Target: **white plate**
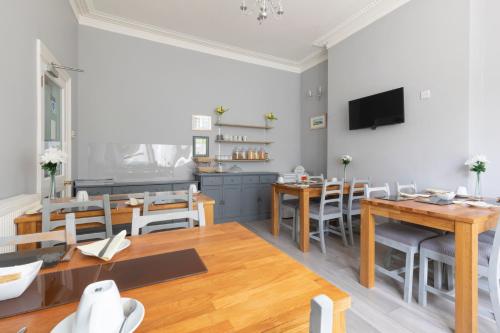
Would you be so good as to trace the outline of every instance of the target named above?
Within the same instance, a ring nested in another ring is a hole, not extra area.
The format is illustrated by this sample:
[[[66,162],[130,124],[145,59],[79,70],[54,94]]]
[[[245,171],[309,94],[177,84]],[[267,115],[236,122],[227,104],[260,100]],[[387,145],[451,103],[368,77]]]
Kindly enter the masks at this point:
[[[135,331],[141,323],[144,317],[145,309],[142,303],[137,300],[129,298],[121,298],[122,305],[125,316],[130,315],[124,327],[122,332],[127,333],[131,333]],[[60,322],[52,329],[51,333],[71,333],[72,329],[73,323],[75,319],[76,312],[74,312],[68,316]],[[134,301],[137,303],[135,310],[131,314],[130,311]]]
[[[124,239],[120,244],[118,247],[116,252],[115,253],[115,254],[120,252],[130,246],[131,242],[129,239]],[[80,250],[82,254],[89,256],[93,256],[93,255],[87,252]]]
[[[125,204],[129,206],[134,207],[140,206],[144,204],[144,200],[142,199],[137,199],[137,203],[138,202],[136,205],[132,205],[130,201],[126,201]]]

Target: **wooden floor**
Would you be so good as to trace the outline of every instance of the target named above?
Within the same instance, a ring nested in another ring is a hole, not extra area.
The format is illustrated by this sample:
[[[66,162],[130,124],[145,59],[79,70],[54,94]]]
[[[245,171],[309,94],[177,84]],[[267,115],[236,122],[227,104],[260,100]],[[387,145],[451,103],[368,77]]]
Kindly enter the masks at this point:
[[[269,225],[270,221],[256,221],[242,224],[269,242],[337,286],[350,294],[352,298],[352,306],[347,315],[347,331],[351,333],[356,332],[364,333],[375,332],[394,332],[403,333],[408,332],[437,333],[454,331],[454,304],[439,297],[429,294],[428,301],[429,305],[425,308],[418,305],[416,299],[418,292],[418,280],[414,282],[413,303],[408,305],[402,301],[402,285],[395,281],[377,273],[376,287],[370,290],[363,287],[358,283],[359,251],[359,240],[355,237],[355,247],[344,247],[339,236],[327,237],[327,251],[325,255],[321,254],[318,243],[312,240],[310,253],[301,253],[292,241],[290,232],[284,228],[281,229],[279,238],[275,239],[270,233]],[[480,317],[478,322],[479,326],[479,332],[496,332],[495,322],[488,318]],[[487,295],[480,291],[480,305],[489,306]],[[386,249],[377,247],[377,262],[383,255]]]

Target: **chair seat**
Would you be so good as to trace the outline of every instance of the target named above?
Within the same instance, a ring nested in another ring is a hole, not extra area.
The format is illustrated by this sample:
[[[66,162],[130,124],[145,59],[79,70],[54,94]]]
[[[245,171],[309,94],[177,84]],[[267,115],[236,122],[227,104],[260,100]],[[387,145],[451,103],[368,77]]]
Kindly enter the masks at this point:
[[[421,243],[421,249],[424,249],[439,253],[451,257],[455,257],[455,242],[454,234],[433,238],[425,241]],[[488,266],[488,264],[492,247],[492,244],[482,242],[478,242],[478,264],[482,266]]]
[[[491,230],[488,230],[488,231],[481,233],[478,238],[479,242],[485,242],[483,243],[493,244],[494,239],[495,235],[495,231]]]
[[[331,204],[330,205],[326,204],[324,208],[324,214],[325,216],[330,215],[339,214],[341,213],[340,208]],[[310,215],[315,215],[319,216],[320,212],[320,203],[310,203]]]
[[[410,246],[418,246],[422,242],[430,238],[438,236],[438,234],[432,231],[418,228],[409,225],[394,223],[389,222],[376,227],[375,232],[376,236],[383,237],[390,240]]]

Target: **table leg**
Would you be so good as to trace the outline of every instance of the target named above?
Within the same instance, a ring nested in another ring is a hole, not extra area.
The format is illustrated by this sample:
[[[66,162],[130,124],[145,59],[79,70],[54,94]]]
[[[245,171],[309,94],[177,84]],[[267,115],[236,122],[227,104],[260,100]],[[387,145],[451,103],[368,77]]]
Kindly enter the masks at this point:
[[[300,250],[304,252],[309,252],[309,227],[310,223],[309,218],[309,191],[302,190],[299,195],[300,215]]]
[[[205,204],[204,207],[205,220],[205,224],[206,226],[210,226],[214,224],[214,205],[212,204]]]
[[[478,277],[477,273],[478,257],[478,230],[476,224],[455,222],[455,247],[456,251],[455,266],[456,289],[455,312],[455,332],[460,333],[466,332],[473,333],[477,332],[478,300]]]
[[[271,232],[276,238],[279,234],[279,223],[280,213],[279,215],[280,206],[279,197],[280,197],[278,189],[274,186],[272,188],[272,221]]]
[[[373,288],[375,283],[375,217],[371,214],[369,206],[362,204],[361,217],[361,228],[360,251],[360,283],[367,288]]]
[[[334,313],[333,320],[333,332],[335,333],[339,332],[340,333],[345,333],[346,331],[345,312],[346,311],[341,311],[343,312],[338,312]]]

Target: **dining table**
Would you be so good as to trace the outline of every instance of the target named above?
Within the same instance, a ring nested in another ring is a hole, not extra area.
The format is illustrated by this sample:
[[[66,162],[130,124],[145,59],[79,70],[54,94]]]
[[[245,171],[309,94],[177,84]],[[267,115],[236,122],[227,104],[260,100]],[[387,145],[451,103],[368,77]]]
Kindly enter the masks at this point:
[[[139,198],[145,194],[133,193],[131,194],[126,194],[110,195],[111,209],[111,219],[113,225],[122,224],[130,224],[132,220],[133,208],[140,208],[142,213],[143,205],[131,206],[128,202],[130,197]],[[14,219],[17,235],[31,234],[42,231],[42,213],[40,211],[34,214],[24,214]],[[212,198],[202,193],[198,193],[193,196],[193,208],[197,210],[197,203],[202,202],[205,214],[205,225],[214,225],[214,210],[215,200]],[[161,210],[178,209],[187,207],[187,202],[180,202],[154,204],[149,207],[150,211]],[[84,218],[101,216],[105,213],[102,209],[94,209],[90,210],[75,211],[75,218]],[[65,219],[65,212],[55,212],[51,214],[51,221],[56,221]],[[102,226],[101,224],[93,223],[89,223],[84,225],[77,225],[77,229],[93,228]],[[37,244],[30,244],[18,245],[18,250],[28,250],[36,248]],[[68,202],[76,198],[59,198],[54,201],[61,202]],[[102,196],[92,196],[89,200],[99,200]]]
[[[335,333],[345,332],[345,313],[350,308],[351,300],[349,295],[270,244],[240,224],[234,222],[195,228],[160,232],[137,236],[127,237],[131,242],[130,246],[117,254],[106,264],[111,269],[125,261],[190,249],[195,249],[206,268],[205,272],[119,292],[121,296],[137,300],[145,306],[145,317],[136,332],[274,332],[307,332],[309,328],[310,302],[316,295],[324,294],[333,300],[333,320]],[[25,326],[28,332],[48,332],[63,319],[78,309],[78,301],[0,319],[0,332],[15,332]],[[38,274],[47,274],[103,265],[103,261],[95,257],[85,256],[78,250],[69,262],[59,263],[56,267],[44,269]],[[157,267],[145,267],[143,274],[153,274]],[[133,275],[138,272],[129,272]]]
[[[284,184],[276,183],[272,185],[272,209],[271,232],[275,237],[279,237],[280,227],[279,229],[282,196],[285,194],[299,198],[299,218],[300,224],[299,247],[302,252],[309,252],[309,228],[310,224],[309,217],[309,199],[321,197],[322,189],[322,184],[320,183],[307,184],[285,183]],[[344,183],[343,194],[348,195],[350,191],[350,182]],[[362,184],[360,184],[360,191],[362,188]],[[335,185],[330,187],[334,189]]]
[[[360,283],[367,288],[375,288],[375,217],[383,217],[403,222],[432,228],[447,232],[454,233],[456,254],[455,259],[455,333],[477,333],[478,320],[478,235],[495,227],[500,215],[500,207],[480,208],[475,208],[462,204],[437,205],[421,201],[417,199],[402,201],[391,201],[379,198],[362,199],[361,204],[360,268]]]

